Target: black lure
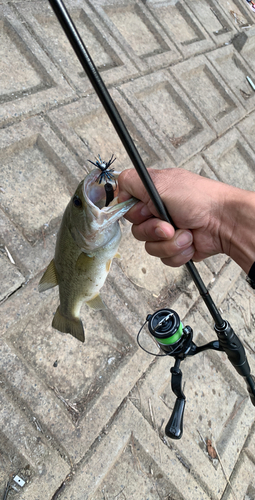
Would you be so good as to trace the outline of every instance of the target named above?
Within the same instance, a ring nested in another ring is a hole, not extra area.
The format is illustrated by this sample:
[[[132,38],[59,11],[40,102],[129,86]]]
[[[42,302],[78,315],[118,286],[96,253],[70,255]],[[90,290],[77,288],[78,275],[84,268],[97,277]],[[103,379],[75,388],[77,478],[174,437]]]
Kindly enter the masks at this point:
[[[89,160],[88,161],[95,166],[101,170],[101,172],[97,179],[97,181],[100,185],[103,180],[106,182],[115,180],[115,184],[116,182],[114,175],[110,172],[112,172],[115,170],[113,168],[109,170],[108,169],[116,159],[117,158],[113,158],[114,156],[113,154],[108,162],[102,161],[102,160],[99,154],[97,158],[96,157],[96,162],[93,162]]]
[[[104,186],[106,197],[105,207],[107,207],[111,202],[114,198],[114,192],[113,187],[111,183],[106,183]]]

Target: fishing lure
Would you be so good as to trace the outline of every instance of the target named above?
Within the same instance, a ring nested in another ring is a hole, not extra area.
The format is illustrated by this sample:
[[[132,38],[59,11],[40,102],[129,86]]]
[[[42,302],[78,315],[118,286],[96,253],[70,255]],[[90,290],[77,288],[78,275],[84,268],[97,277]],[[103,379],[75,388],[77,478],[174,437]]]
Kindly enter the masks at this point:
[[[99,154],[97,158],[96,156],[96,162],[93,162],[89,160],[88,161],[95,166],[101,170],[101,172],[97,179],[97,181],[100,185],[102,181],[108,182],[106,181],[112,181],[114,180],[116,184],[116,181],[114,176],[111,172],[115,171],[114,170],[113,168],[109,170],[108,171],[109,168],[116,159],[116,158],[117,157],[113,158],[113,154],[108,162],[102,161],[102,160]]]

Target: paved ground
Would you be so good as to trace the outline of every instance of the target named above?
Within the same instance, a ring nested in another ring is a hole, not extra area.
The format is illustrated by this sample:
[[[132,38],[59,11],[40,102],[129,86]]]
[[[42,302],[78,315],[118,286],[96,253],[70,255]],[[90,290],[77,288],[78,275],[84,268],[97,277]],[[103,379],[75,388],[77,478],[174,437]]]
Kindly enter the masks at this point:
[[[211,319],[185,269],[171,270],[145,254],[142,244],[135,242],[126,226],[121,246],[122,261],[114,263],[102,293],[109,309],[105,312],[93,313],[84,305],[82,315],[86,330],[86,343],[82,345],[69,335],[60,334],[50,326],[58,301],[57,289],[38,295],[37,286],[43,271],[53,256],[56,234],[63,211],[78,182],[90,168],[87,160],[99,153],[105,160],[115,153],[120,170],[131,166],[127,155],[46,1],[0,1],[0,225],[1,332],[0,383],[0,497],[5,498],[7,479],[16,473],[26,484],[13,482],[7,499],[38,500],[199,500],[255,500],[255,410],[247,396],[245,385],[222,354],[208,352],[185,361],[183,368],[187,400],[183,437],[179,442],[165,438],[164,429],[174,403],[170,382],[171,359],[151,357],[136,346],[136,335],[147,314],[163,306],[174,307],[185,324],[192,325],[197,343],[215,339]],[[244,0],[143,1],[139,0],[66,0],[66,4],[130,131],[146,165],[157,168],[178,166],[249,189],[255,187],[255,93],[246,81],[248,75],[255,83],[255,15]],[[237,265],[222,255],[197,265],[224,317],[230,321],[245,345],[251,366],[255,374],[255,298]],[[218,455],[213,459],[208,439],[212,441]],[[146,333],[141,341],[148,346]]]

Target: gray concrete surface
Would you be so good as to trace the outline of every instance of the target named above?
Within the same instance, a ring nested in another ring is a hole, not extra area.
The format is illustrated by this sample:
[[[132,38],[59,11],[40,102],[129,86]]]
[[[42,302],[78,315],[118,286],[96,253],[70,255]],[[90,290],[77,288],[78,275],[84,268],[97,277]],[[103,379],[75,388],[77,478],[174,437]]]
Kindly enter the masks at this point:
[[[170,383],[171,358],[153,358],[137,347],[136,336],[148,313],[165,306],[176,309],[184,324],[191,324],[198,344],[215,339],[212,320],[185,268],[171,270],[144,252],[143,244],[133,240],[129,226],[124,226],[121,247],[122,259],[114,262],[102,294],[108,307],[107,311],[94,312],[83,306],[82,317],[87,332],[84,346],[70,336],[52,329],[51,322],[58,303],[58,290],[52,289],[39,296],[37,286],[43,271],[53,256],[56,235],[63,211],[78,182],[91,169],[88,160],[99,154],[106,160],[115,153],[119,170],[133,166],[46,0],[0,0],[0,308],[1,313],[0,378],[0,498],[4,498],[8,479],[17,475],[25,481],[23,487],[13,481],[7,499],[38,500],[255,500],[255,410],[248,397],[245,385],[222,353],[207,352],[186,360],[182,366],[187,400],[184,421],[184,433],[181,441],[170,441],[163,431],[175,402]],[[255,94],[245,79],[247,75],[255,81],[255,15],[245,0],[165,0],[66,0],[66,4],[147,166],[158,168],[180,167],[251,190],[255,190]],[[223,254],[197,265],[224,318],[228,319],[244,343],[253,373],[255,369],[255,298],[240,268]],[[141,341],[148,348],[152,348],[147,334],[143,333]],[[218,454],[213,458],[207,444],[208,438]]]

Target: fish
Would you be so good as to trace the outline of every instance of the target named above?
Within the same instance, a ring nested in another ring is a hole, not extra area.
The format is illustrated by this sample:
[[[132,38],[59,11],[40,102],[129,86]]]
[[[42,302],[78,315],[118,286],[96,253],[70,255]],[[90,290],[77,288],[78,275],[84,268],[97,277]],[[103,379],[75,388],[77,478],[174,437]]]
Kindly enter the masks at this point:
[[[74,194],[70,200],[64,212],[57,237],[54,257],[48,266],[39,283],[38,288],[40,293],[58,285],[60,303],[53,318],[52,327],[63,333],[69,333],[81,342],[85,341],[84,329],[80,316],[81,307],[84,302],[90,307],[96,310],[105,309],[106,307],[99,294],[100,290],[104,284],[111,267],[112,259],[119,256],[118,249],[122,234],[118,220],[139,200],[132,198],[120,204],[116,195],[109,205],[105,207],[105,182],[110,183],[116,188],[117,184],[117,179],[120,173],[114,171],[112,180],[107,179],[99,184],[99,177],[98,170],[94,169],[80,182]]]

